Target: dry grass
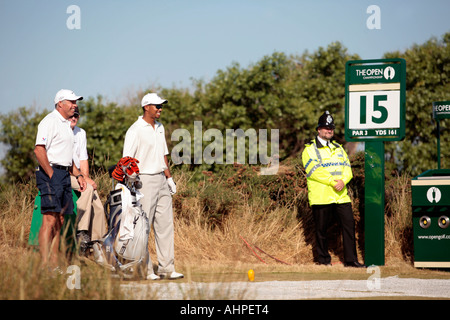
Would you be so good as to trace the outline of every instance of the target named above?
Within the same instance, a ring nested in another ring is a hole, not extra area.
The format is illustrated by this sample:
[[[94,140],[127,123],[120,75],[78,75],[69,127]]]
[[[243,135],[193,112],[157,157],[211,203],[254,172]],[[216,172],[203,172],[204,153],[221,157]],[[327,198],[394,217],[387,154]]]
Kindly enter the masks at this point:
[[[203,181],[198,182],[197,197],[184,197],[189,187],[187,182],[192,179],[192,173],[181,172],[181,176],[177,177],[177,189],[180,198],[175,200],[176,259],[184,264],[196,266],[206,265],[233,266],[240,264],[259,262],[263,263],[258,256],[268,264],[272,264],[276,261],[254,248],[255,245],[279,259],[291,263],[305,263],[312,258],[311,250],[305,242],[301,230],[297,210],[294,206],[290,208],[285,206],[269,206],[258,198],[249,198],[248,193],[238,188],[233,190],[223,186],[230,182],[230,177],[220,177],[216,180],[204,183]],[[223,212],[221,216],[210,220],[207,211],[211,210],[212,205],[215,211]],[[216,202],[212,204],[204,199],[205,194],[215,198]],[[227,193],[227,198],[221,198],[220,193]],[[251,249],[246,245],[245,240],[251,245]],[[257,251],[255,255],[252,250]]]
[[[174,199],[176,268],[182,272],[196,274],[228,274],[241,273],[249,268],[255,268],[260,272],[293,273],[319,273],[347,272],[339,264],[342,258],[341,243],[337,227],[331,228],[330,252],[336,267],[325,269],[313,264],[314,228],[308,203],[304,174],[296,163],[288,163],[281,166],[277,176],[267,177],[260,176],[255,168],[244,166],[231,166],[219,173],[207,172],[192,172],[182,168],[174,168],[178,191]],[[67,274],[58,276],[40,268],[40,255],[27,245],[32,213],[37,190],[33,181],[8,187],[2,187],[0,191],[0,275],[0,299],[123,299],[120,289],[120,281],[113,280],[107,271],[91,263],[83,263],[73,256],[71,260],[62,259],[63,272],[69,264],[81,264],[83,286],[90,290],[69,290],[66,285]],[[413,270],[411,262],[412,242],[410,176],[400,176],[389,180],[386,184],[386,264],[393,268]],[[111,187],[111,181],[106,173],[98,173],[95,178],[99,187],[100,195],[104,200]],[[156,261],[153,236],[150,242],[152,259]],[[363,261],[363,247],[358,245],[358,257]],[[360,221],[358,206],[355,206],[355,220]],[[360,195],[361,190],[351,190],[351,196]],[[156,298],[151,292],[146,298]],[[269,254],[262,253],[255,246]]]
[[[389,258],[394,259],[401,259],[412,263],[413,256],[412,215],[411,205],[412,201],[411,196],[411,179],[407,176],[398,176],[386,182],[386,205],[385,234],[385,249],[389,254]]]
[[[117,299],[123,297],[120,288],[120,284],[112,279],[106,270],[96,265],[90,264],[89,268],[75,257],[60,256],[60,273],[42,267],[40,254],[36,249],[28,246],[28,239],[35,198],[38,192],[33,179],[26,183],[21,183],[7,187],[1,187],[0,198],[0,219],[1,223],[0,240],[0,300],[13,299],[49,299],[53,300],[70,299]],[[81,266],[82,270],[81,285],[85,290],[72,290],[66,285],[69,277],[73,273],[67,273],[67,267],[72,264]]]

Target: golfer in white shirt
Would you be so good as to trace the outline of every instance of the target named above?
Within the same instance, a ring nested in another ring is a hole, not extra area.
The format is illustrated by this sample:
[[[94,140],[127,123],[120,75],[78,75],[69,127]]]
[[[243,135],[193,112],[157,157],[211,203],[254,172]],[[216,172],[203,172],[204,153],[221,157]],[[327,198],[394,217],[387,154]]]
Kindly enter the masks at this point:
[[[144,96],[141,102],[144,114],[129,128],[126,134],[123,153],[123,157],[129,156],[139,160],[140,179],[143,185],[140,191],[144,196],[141,201],[142,207],[147,214],[150,222],[153,226],[158,260],[158,275],[154,273],[150,255],[148,259],[147,279],[152,280],[163,278],[175,279],[182,278],[183,274],[175,272],[174,263],[174,233],[172,199],[172,194],[176,193],[176,186],[171,176],[167,158],[168,150],[165,135],[164,126],[156,120],[160,118],[163,106],[168,101],[161,98],[155,93],[149,93]]]

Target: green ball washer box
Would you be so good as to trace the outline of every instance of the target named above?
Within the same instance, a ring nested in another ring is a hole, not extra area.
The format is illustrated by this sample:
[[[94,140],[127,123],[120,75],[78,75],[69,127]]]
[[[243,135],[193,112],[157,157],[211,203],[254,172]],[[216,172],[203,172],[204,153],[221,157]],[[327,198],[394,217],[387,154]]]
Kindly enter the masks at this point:
[[[420,268],[450,268],[450,169],[434,169],[427,171],[412,179],[411,183],[412,195],[412,211],[413,227],[414,249],[414,266]]]

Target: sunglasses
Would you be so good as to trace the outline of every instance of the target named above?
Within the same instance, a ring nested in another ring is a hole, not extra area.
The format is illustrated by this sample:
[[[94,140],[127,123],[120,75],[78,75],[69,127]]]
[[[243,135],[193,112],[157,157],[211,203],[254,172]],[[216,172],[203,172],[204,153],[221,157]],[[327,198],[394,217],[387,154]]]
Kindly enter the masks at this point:
[[[74,115],[69,118],[79,118],[79,114],[74,114]]]
[[[158,109],[158,110],[163,108],[163,105],[155,105],[156,109]]]

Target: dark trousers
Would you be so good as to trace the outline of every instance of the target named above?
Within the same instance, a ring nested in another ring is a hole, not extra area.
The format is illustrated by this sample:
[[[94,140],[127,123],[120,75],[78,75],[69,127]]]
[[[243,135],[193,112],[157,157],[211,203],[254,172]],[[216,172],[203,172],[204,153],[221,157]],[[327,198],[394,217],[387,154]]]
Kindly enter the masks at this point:
[[[357,262],[355,234],[355,226],[351,203],[345,203],[343,204],[313,205],[312,208],[314,221],[316,228],[316,246],[318,262],[322,264],[329,264],[331,261],[331,257],[328,251],[327,231],[334,214],[339,222],[342,230],[344,255],[344,263]]]
[[[40,192],[41,202],[41,212],[42,214],[50,212],[52,213],[73,214],[73,204],[71,183],[69,171],[54,167],[53,170],[53,175],[51,180],[45,171],[40,166],[36,170],[36,183]]]

